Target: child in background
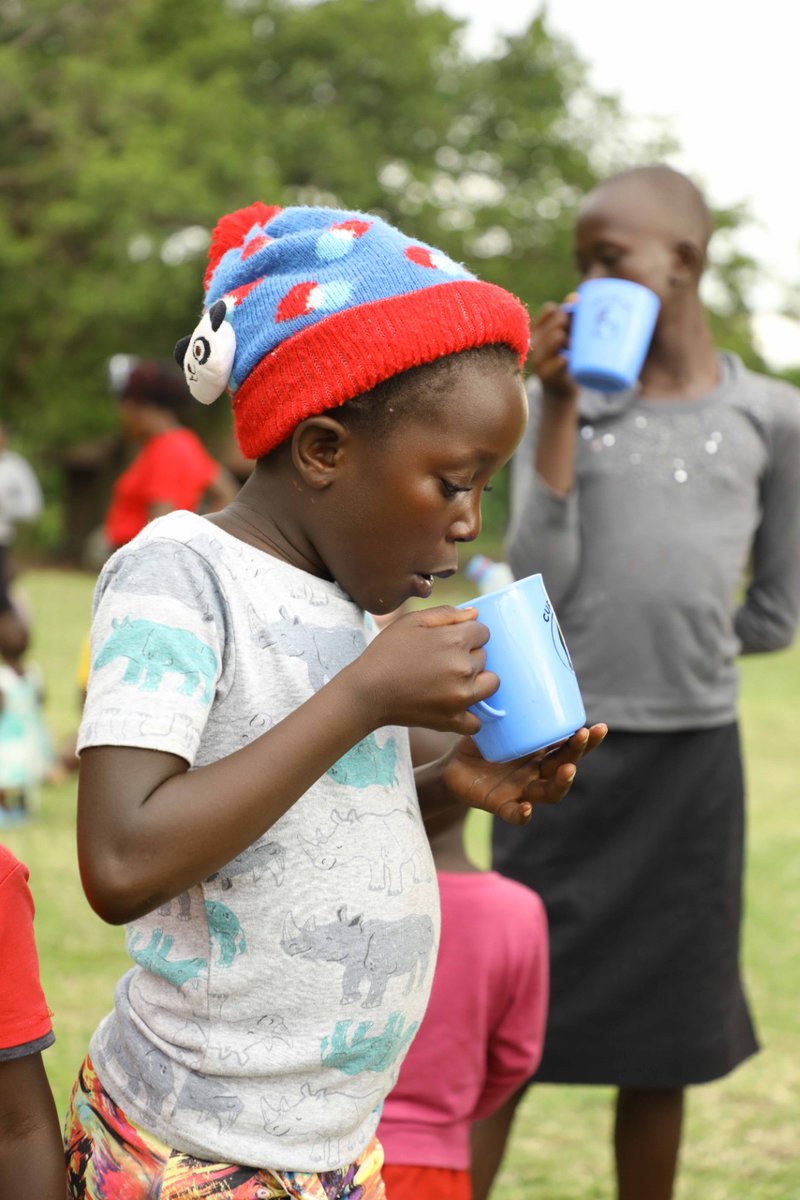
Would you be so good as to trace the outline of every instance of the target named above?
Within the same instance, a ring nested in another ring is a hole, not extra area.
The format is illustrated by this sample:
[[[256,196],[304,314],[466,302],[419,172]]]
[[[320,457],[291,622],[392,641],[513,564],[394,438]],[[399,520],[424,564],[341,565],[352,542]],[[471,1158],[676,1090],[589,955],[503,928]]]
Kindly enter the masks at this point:
[[[27,460],[8,448],[8,432],[0,422],[0,655],[15,659],[22,655],[28,639],[28,631],[24,616],[11,598],[10,587],[14,573],[9,558],[17,524],[31,522],[41,514],[43,498],[37,477]]]
[[[541,570],[568,643],[588,711],[607,714],[612,733],[560,813],[545,810],[531,835],[510,839],[494,828],[494,868],[538,890],[547,907],[551,946],[551,1017],[537,1082],[617,1086],[614,1142],[619,1200],[670,1200],[676,1173],[686,1086],[721,1078],[758,1049],[738,964],[744,851],[744,787],[737,718],[737,654],[778,650],[792,641],[800,607],[800,392],[747,370],[734,355],[716,351],[699,290],[713,221],[700,191],[688,178],[665,166],[648,166],[616,175],[589,193],[574,230],[576,257],[584,279],[622,278],[643,284],[658,294],[662,307],[637,387],[610,395],[579,388],[567,370],[568,316],[561,304],[547,304],[534,325],[532,425],[513,465],[509,561],[519,577]],[[750,576],[743,596],[740,583],[749,563]]]
[[[453,809],[425,823],[437,873],[441,904],[441,939],[429,1006],[403,1064],[396,1084],[385,1103],[377,1134],[384,1149],[387,1200],[472,1200],[470,1130],[474,1122],[489,1118],[536,1069],[542,1053],[548,998],[548,948],[546,919],[542,902],[534,892],[491,871],[479,871],[465,855],[463,838],[466,809]],[[476,1193],[481,1191],[483,1162],[475,1161]]]
[[[54,1042],[50,1014],[42,992],[33,928],[34,904],[27,884],[28,870],[4,845],[0,844],[0,1196],[5,1200],[28,1197],[38,1200],[63,1200],[65,1193],[64,1159],[57,1112],[40,1053]]]
[[[497,689],[482,648],[489,634],[472,611],[441,607],[402,616],[376,636],[365,612],[388,613],[457,569],[457,545],[479,532],[481,492],[522,436],[527,408],[519,370],[528,346],[528,316],[517,299],[370,215],[323,209],[254,206],[222,218],[211,241],[203,320],[178,349],[193,394],[207,403],[230,387],[238,442],[257,467],[230,506],[207,517],[180,511],[154,521],[108,562],[98,583],[92,631],[92,665],[80,738],[79,857],[87,898],[104,920],[125,924],[133,966],[117,987],[114,1011],[99,1025],[79,1077],[65,1127],[72,1197],[220,1196],[380,1198],[381,1149],[374,1136],[382,1104],[427,1003],[438,938],[438,890],[420,813],[477,804],[518,825],[530,819],[533,802],[559,800],[569,789],[579,758],[601,740],[605,727],[579,731],[559,752],[503,765],[485,763],[467,735],[440,757],[412,769],[411,726],[469,735],[480,726],[467,707]]]
[[[30,623],[25,614],[20,612],[21,636],[14,655],[0,656],[0,828],[20,823],[28,818],[36,803],[40,786],[47,779],[53,777],[55,758],[52,741],[43,714],[43,680],[39,666],[23,661],[28,647]]]

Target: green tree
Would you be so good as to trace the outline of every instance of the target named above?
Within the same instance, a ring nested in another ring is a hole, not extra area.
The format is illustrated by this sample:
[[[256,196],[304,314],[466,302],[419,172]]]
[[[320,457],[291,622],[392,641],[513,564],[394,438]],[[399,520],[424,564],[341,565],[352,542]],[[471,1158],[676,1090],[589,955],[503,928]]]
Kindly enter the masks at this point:
[[[176,340],[192,328],[201,304],[200,277],[210,230],[219,214],[257,199],[280,203],[328,202],[377,212],[519,294],[532,308],[572,287],[571,229],[579,198],[610,170],[659,157],[670,148],[665,139],[636,140],[615,98],[599,96],[588,86],[586,69],[567,42],[551,34],[544,14],[493,57],[474,60],[463,51],[458,21],[419,0],[329,0],[313,5],[274,0],[0,0],[0,140],[6,151],[0,171],[0,260],[4,282],[0,302],[0,383],[3,411],[28,449],[59,445],[116,427],[105,385],[104,361],[119,350],[168,357]],[[749,268],[731,245],[715,267],[717,324],[720,337],[751,357],[744,287]],[[224,404],[196,416],[197,424],[229,421]],[[732,211],[724,219],[734,228],[742,215]]]

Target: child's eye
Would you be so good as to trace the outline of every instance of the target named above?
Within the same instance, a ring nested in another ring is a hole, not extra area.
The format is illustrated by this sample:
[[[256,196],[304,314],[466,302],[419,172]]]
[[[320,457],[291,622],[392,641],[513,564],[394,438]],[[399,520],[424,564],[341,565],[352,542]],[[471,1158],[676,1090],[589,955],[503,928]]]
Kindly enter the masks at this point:
[[[446,497],[453,497],[458,494],[472,491],[471,487],[456,484],[441,477],[440,482],[443,492]]]

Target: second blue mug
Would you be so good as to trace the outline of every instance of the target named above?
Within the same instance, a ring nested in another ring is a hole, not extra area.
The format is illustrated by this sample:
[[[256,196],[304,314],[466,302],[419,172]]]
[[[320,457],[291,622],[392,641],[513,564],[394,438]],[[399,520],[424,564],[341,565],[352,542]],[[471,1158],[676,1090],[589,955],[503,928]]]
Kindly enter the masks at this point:
[[[565,306],[572,314],[568,355],[569,370],[574,379],[586,388],[603,392],[612,392],[632,387],[637,381],[649,347],[660,307],[660,300],[650,289],[632,281],[613,278],[587,280],[578,287],[578,301]]]

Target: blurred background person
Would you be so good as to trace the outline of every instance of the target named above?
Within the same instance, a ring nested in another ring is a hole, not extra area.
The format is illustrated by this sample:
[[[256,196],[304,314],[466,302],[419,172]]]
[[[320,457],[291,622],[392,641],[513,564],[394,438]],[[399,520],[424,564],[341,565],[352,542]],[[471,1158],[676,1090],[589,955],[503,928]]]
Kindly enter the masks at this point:
[[[0,655],[14,660],[22,654],[27,644],[26,620],[18,604],[14,605],[10,589],[13,577],[13,571],[10,560],[10,548],[13,541],[17,524],[35,521],[41,513],[43,502],[42,492],[36,475],[27,460],[9,447],[8,430],[0,422]]]
[[[108,362],[108,379],[111,392],[117,398],[120,421],[125,438],[140,447],[136,456],[115,483],[102,527],[89,537],[84,556],[85,564],[98,570],[113,552],[129,542],[152,520],[178,509],[209,512],[223,508],[237,493],[240,486],[230,471],[210,455],[196,434],[182,423],[181,415],[190,401],[183,377],[174,364],[117,353]],[[79,702],[82,709],[90,667],[88,634],[81,647],[76,674]],[[70,735],[60,752],[61,767],[75,771],[79,763],[75,754],[76,734]]]
[[[27,460],[8,446],[8,431],[0,424],[0,828],[23,821],[29,814],[38,788],[53,767],[53,750],[42,712],[43,686],[39,669],[24,662],[30,639],[30,616],[21,594],[13,585],[14,572],[9,556],[17,524],[36,521],[42,511],[43,495],[37,476]]]
[[[239,485],[227,469],[211,457],[196,434],[182,423],[181,415],[188,400],[188,394],[182,377],[171,364],[119,354],[109,360],[108,374],[111,391],[117,398],[121,427],[126,438],[140,447],[136,457],[115,483],[99,539],[95,539],[93,550],[94,565],[98,566],[115,550],[128,543],[151,520],[177,509],[215,511],[225,506],[237,493]]]
[[[539,571],[556,606],[591,720],[601,715],[611,732],[565,804],[540,813],[531,829],[492,832],[495,869],[538,890],[547,907],[551,944],[551,1003],[545,1049],[535,1082],[617,1085],[615,1144],[619,1200],[669,1200],[676,1172],[686,1086],[722,1077],[759,1049],[739,969],[744,847],[744,784],[739,740],[737,654],[781,650],[793,641],[800,605],[800,392],[747,369],[736,355],[716,351],[699,290],[713,224],[705,200],[693,181],[660,164],[624,171],[596,187],[581,204],[573,242],[582,279],[618,278],[642,284],[659,296],[660,312],[637,386],[610,394],[580,388],[568,372],[569,315],[561,304],[546,304],[532,328],[531,421],[514,463],[508,558],[518,578]]]
[[[28,884],[29,870],[5,846],[0,845],[0,1000],[0,1197],[7,1200],[18,1197],[34,1197],[38,1200],[63,1200],[66,1190],[66,1170],[56,1105],[42,1059],[42,1052],[55,1042],[50,1012],[40,982],[38,954],[34,932],[34,903]]]

